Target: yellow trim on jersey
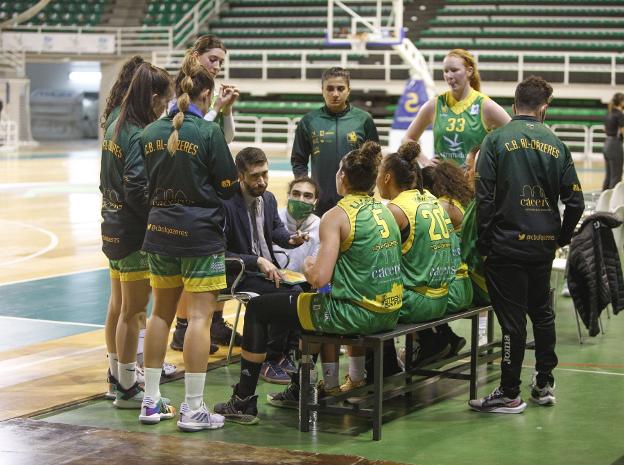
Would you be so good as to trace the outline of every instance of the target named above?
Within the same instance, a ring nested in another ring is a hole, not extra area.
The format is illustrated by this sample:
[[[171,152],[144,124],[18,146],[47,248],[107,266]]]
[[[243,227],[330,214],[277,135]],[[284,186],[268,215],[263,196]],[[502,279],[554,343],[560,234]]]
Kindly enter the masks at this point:
[[[301,325],[304,330],[312,331],[315,330],[312,319],[311,315],[311,311],[312,301],[316,293],[302,293],[298,295],[297,304],[297,312],[299,320]]]
[[[182,276],[180,275],[161,276],[153,274],[151,274],[150,279],[150,284],[152,288],[165,289],[174,288],[183,286]]]
[[[415,189],[401,192],[397,197],[390,202],[392,204],[399,208],[406,216],[409,222],[410,230],[408,238],[402,245],[402,255],[406,255],[411,249],[415,240],[416,218],[418,209],[421,203],[426,202],[430,202],[436,199],[428,190],[424,189],[422,193]],[[417,203],[413,201],[412,195],[415,191],[420,196],[429,196],[429,198]]]
[[[227,287],[225,274],[217,276],[202,277],[196,278],[189,278],[183,277],[182,280],[184,284],[184,290],[190,292],[207,292],[221,290]]]
[[[120,280],[120,272],[117,270],[110,268],[109,267],[110,277],[112,279]]]
[[[484,98],[483,99],[480,106],[480,118],[482,126],[485,130],[487,133],[491,132],[492,128],[489,128],[486,123],[484,117],[484,106],[485,101],[489,99],[489,97],[483,94],[482,94]]]
[[[367,310],[377,313],[391,313],[400,309],[402,307],[403,283],[394,283],[390,291],[381,295],[377,295],[374,300],[368,299],[364,297],[362,301],[351,300],[352,303]],[[389,301],[389,305],[386,305],[386,301]]]
[[[428,298],[440,298],[448,295],[448,285],[444,285],[443,287],[437,288],[433,288],[426,286],[415,287],[410,289]]]
[[[481,289],[485,292],[488,293],[486,282],[484,277],[473,270],[474,271],[470,272],[470,276],[473,282]]]
[[[461,263],[460,267],[457,270],[455,275],[456,279],[461,279],[468,278],[469,276],[468,267],[466,263]]]
[[[473,89],[471,91],[467,97],[460,101],[455,100],[450,90],[443,94],[445,103],[450,109],[454,113],[458,115],[468,109],[472,105],[473,105],[477,98],[482,97],[485,99],[489,98],[480,92]],[[481,106],[481,116],[482,114],[482,104]]]
[[[346,196],[338,202],[337,206],[341,208],[347,215],[349,220],[350,228],[349,235],[341,242],[340,247],[340,252],[343,253],[347,251],[351,246],[353,242],[355,236],[356,228],[356,219],[360,209],[355,209],[349,206],[349,202],[351,201],[353,197],[359,197],[363,196],[370,197],[365,193],[351,193]]]

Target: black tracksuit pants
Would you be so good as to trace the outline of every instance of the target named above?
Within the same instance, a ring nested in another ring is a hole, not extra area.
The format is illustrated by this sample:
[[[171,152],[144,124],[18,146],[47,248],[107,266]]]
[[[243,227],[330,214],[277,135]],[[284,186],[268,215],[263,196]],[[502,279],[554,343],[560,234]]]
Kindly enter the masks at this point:
[[[555,316],[550,299],[550,279],[552,260],[537,262],[521,262],[498,256],[490,256],[485,262],[485,272],[487,285],[493,308],[502,330],[503,342],[503,356],[501,362],[501,388],[507,397],[514,398],[520,393],[521,373],[526,343],[526,315],[528,314],[532,322],[535,341],[535,350],[537,378],[538,386],[543,387],[547,382],[554,383],[552,372],[558,362],[555,352],[556,339],[555,326]]]

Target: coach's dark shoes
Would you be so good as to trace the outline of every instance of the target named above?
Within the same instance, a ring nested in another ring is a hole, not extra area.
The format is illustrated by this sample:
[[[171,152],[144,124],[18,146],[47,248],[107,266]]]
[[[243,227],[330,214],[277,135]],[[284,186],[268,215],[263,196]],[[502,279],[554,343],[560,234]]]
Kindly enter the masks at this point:
[[[527,405],[518,394],[515,398],[506,397],[500,388],[496,388],[491,394],[483,398],[470,400],[469,405],[472,410],[487,413],[496,413],[515,414],[522,413],[525,409]]]
[[[279,393],[273,393],[267,395],[267,399],[271,405],[278,407],[298,409],[299,405],[299,393],[300,389],[298,384],[291,382],[285,390]]]
[[[245,398],[240,398],[234,393],[228,402],[216,404],[214,408],[215,413],[222,415],[228,421],[245,425],[253,425],[260,422],[258,415],[257,402],[258,396],[256,395],[249,396]]]

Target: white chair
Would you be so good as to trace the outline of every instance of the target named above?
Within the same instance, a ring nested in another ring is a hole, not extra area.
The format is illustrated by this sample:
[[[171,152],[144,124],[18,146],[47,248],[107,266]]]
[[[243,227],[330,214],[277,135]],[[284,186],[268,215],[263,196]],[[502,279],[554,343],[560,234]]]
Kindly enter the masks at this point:
[[[609,210],[611,198],[613,194],[613,189],[607,189],[601,193],[596,204],[595,211],[598,212],[607,212],[611,210]]]
[[[609,207],[609,211],[613,212],[619,207],[624,205],[624,183],[620,182],[613,188],[613,193],[610,200]]]

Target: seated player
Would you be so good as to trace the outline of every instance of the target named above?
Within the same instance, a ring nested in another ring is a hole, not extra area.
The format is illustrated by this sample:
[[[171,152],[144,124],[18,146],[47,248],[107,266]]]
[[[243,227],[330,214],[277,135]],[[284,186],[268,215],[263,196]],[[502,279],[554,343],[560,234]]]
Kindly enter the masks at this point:
[[[400,233],[389,209],[368,194],[373,190],[381,153],[378,143],[367,142],[359,149],[348,153],[342,160],[336,176],[336,189],[344,198],[323,216],[320,226],[320,260],[310,257],[305,260],[304,273],[311,286],[320,290],[331,281],[331,291],[327,293],[292,293],[264,295],[251,300],[245,315],[245,328],[243,336],[240,380],[235,386],[230,400],[215,406],[216,411],[230,421],[246,424],[258,423],[256,387],[261,365],[265,358],[268,325],[277,321],[286,327],[337,334],[370,334],[390,329],[396,325],[402,302],[403,287],[401,275]],[[294,377],[286,391],[271,396],[270,402],[278,406],[297,406],[299,394],[298,377]],[[338,386],[337,357],[323,362],[335,364],[331,374],[323,369],[324,383]]]

